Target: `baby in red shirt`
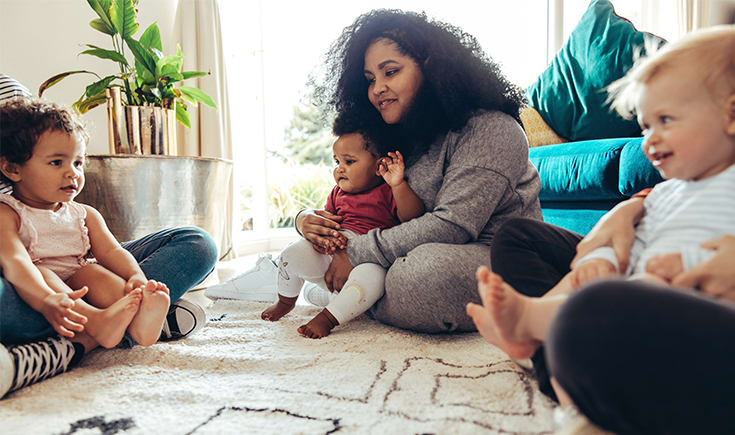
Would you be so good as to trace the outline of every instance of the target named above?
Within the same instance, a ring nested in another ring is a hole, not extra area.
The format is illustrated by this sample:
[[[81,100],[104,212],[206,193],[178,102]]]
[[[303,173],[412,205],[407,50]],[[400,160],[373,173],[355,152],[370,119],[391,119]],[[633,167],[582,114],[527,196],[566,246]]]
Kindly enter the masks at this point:
[[[390,152],[381,157],[378,145],[359,132],[350,132],[339,136],[332,146],[336,166],[333,172],[336,185],[327,199],[325,210],[343,217],[340,231],[347,239],[363,234],[374,228],[387,228],[417,217],[424,213],[424,207],[422,202],[404,179],[404,161],[399,151]],[[377,264],[365,263],[354,267],[342,289],[319,314],[306,324],[298,328],[299,334],[311,338],[325,337],[335,326],[345,323],[363,313],[383,295],[386,269]],[[261,316],[264,320],[277,321],[293,309],[304,281],[310,281],[326,289],[324,277],[332,259],[325,249],[302,238],[287,247],[281,254],[278,263],[278,301],[264,311]]]

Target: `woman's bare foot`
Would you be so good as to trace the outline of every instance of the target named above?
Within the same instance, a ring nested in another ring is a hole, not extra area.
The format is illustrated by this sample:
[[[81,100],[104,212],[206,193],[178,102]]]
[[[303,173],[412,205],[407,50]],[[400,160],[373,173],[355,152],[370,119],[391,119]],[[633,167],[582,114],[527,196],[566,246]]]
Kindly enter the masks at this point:
[[[317,339],[327,336],[333,328],[339,324],[336,318],[325,308],[306,324],[299,327],[297,330],[301,335],[308,338]]]
[[[483,302],[482,306],[470,303],[467,307],[467,312],[472,318],[482,336],[489,342],[499,347],[513,358],[521,359],[530,357],[537,350],[541,343],[531,337],[526,327],[525,309],[528,302],[526,297],[517,292],[502,280],[500,276],[491,272],[488,268],[483,266],[477,270],[478,290]]]
[[[292,310],[295,306],[296,301],[298,297],[287,297],[279,294],[278,297],[279,301],[272,305],[262,312],[261,317],[263,320],[270,321],[277,321]]]
[[[130,324],[128,331],[133,339],[139,344],[145,346],[149,346],[157,342],[160,336],[165,319],[170,305],[169,290],[165,284],[150,279],[142,289],[142,300],[140,308]]]
[[[86,332],[101,346],[105,348],[112,348],[118,345],[122,339],[126,330],[138,311],[143,297],[142,290],[136,289],[126,295],[107,308],[102,310],[96,310],[89,313],[90,318],[85,327]]]

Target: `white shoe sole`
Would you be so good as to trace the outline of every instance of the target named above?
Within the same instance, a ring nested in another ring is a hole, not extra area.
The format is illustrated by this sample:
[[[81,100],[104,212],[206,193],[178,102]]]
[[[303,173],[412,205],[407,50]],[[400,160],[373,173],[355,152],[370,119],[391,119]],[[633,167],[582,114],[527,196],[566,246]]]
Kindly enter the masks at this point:
[[[212,299],[230,299],[251,301],[260,302],[275,302],[277,299],[277,288],[273,287],[272,288],[266,287],[253,291],[243,291],[235,289],[223,288],[217,288],[216,286],[205,289],[204,295]]]

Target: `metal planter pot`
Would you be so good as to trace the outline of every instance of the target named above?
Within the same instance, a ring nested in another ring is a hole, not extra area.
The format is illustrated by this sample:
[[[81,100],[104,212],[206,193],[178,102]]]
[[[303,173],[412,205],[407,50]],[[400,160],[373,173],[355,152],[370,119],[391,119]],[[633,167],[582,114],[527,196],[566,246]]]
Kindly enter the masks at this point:
[[[85,168],[86,184],[76,201],[94,206],[104,217],[111,231],[119,241],[133,240],[165,228],[190,225],[202,228],[212,235],[223,257],[232,246],[232,212],[229,199],[231,195],[232,161],[218,158],[157,156],[131,155],[90,155]]]

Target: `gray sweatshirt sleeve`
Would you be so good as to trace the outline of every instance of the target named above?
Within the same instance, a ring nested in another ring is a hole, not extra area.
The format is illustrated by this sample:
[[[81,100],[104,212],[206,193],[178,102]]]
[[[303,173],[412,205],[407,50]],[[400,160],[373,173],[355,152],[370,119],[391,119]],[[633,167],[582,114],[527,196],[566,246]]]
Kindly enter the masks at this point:
[[[427,206],[427,212],[422,216],[388,229],[373,229],[366,234],[349,240],[347,250],[348,256],[353,265],[371,262],[387,267],[416,247],[428,243],[440,243],[461,244],[476,240],[500,206],[516,195],[515,188],[520,179],[528,176],[529,170],[528,151],[528,142],[520,126],[510,116],[497,112],[489,112],[473,117],[459,133],[448,133],[442,143],[434,145],[425,157],[415,163],[409,183]],[[432,198],[422,193],[427,191],[421,183],[440,183]],[[432,178],[432,170],[437,176]]]

